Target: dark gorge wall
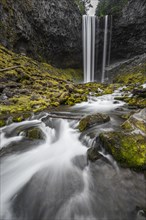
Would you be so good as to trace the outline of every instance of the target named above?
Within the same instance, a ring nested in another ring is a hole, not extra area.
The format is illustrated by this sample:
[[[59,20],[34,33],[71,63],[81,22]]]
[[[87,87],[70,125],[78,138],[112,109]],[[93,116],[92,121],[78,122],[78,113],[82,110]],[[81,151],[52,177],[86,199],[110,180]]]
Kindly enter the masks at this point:
[[[21,1],[17,0],[0,0],[0,41],[4,46],[17,52],[21,52],[26,54],[37,59],[41,59],[46,60],[51,63],[57,66],[64,67],[77,67],[82,65],[82,25],[82,19],[81,15],[77,6],[73,0],[26,0]]]
[[[146,1],[144,0],[129,0],[127,6],[126,4],[122,11],[119,15],[113,16],[113,22],[112,39],[111,58],[112,60],[123,59],[127,59],[132,57],[138,55],[142,54],[146,52]]]

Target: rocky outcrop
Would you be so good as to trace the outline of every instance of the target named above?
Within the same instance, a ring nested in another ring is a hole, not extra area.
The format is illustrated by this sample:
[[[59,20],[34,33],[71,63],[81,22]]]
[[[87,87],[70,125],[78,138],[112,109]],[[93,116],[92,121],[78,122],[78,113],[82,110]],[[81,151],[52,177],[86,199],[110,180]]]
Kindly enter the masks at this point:
[[[145,21],[146,13],[146,1],[144,0],[130,0],[126,6],[123,9],[121,14],[113,17],[113,22],[112,41],[111,56],[112,60],[123,59],[127,59],[132,57],[138,55],[142,54],[146,52],[146,37],[145,33],[146,31]]]
[[[81,28],[81,24],[82,20],[80,12],[76,4],[71,0],[58,0],[60,1],[52,0],[30,0],[19,1],[9,0],[2,0],[0,3],[0,43],[1,43],[8,48],[12,49],[16,52],[24,53],[34,58],[45,60],[57,66],[66,67],[76,67],[82,65],[82,57]]]

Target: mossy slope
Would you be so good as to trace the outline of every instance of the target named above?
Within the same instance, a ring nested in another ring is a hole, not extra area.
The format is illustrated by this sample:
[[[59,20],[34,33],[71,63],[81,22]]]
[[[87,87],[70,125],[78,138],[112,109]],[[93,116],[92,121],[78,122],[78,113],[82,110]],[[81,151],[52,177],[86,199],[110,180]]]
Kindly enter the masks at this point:
[[[13,53],[2,46],[0,46],[0,109],[0,113],[1,119],[5,114],[6,118],[12,114],[16,114],[24,112],[36,112],[48,108],[52,106],[58,106],[61,104],[65,104],[72,105],[78,102],[85,101],[87,98],[83,90],[78,90],[78,87],[73,84],[73,79],[79,81],[81,80],[82,76],[82,70],[66,69],[59,69],[45,63],[40,63],[34,60],[23,55]],[[2,71],[6,68],[11,68],[4,71]],[[1,120],[2,126],[3,124]]]

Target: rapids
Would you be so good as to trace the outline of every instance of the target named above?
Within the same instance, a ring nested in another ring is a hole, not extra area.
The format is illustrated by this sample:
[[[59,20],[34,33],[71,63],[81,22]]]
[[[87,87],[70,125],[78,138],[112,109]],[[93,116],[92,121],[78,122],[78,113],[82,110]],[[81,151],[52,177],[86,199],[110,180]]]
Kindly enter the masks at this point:
[[[24,122],[10,124],[0,129],[1,141],[1,150],[14,149],[1,157],[1,170],[0,174],[1,192],[0,210],[1,220],[145,220],[141,213],[140,207],[144,206],[146,197],[144,193],[145,189],[145,181],[143,173],[137,173],[129,169],[124,169],[118,166],[116,162],[103,148],[100,153],[105,156],[94,163],[87,160],[87,149],[95,144],[96,138],[101,131],[117,128],[121,122],[118,118],[118,113],[117,108],[124,106],[124,102],[118,102],[114,103],[114,98],[120,91],[116,91],[113,95],[107,95],[100,97],[89,97],[89,101],[84,103],[78,104],[67,110],[73,114],[82,113],[105,112],[109,114],[111,118],[110,122],[100,125],[95,126],[88,131],[81,135],[77,128],[78,120],[56,119],[49,117],[47,112],[32,117],[28,120]],[[42,132],[43,136],[42,140],[33,141],[28,139],[26,135],[26,130],[30,128],[37,128]]]

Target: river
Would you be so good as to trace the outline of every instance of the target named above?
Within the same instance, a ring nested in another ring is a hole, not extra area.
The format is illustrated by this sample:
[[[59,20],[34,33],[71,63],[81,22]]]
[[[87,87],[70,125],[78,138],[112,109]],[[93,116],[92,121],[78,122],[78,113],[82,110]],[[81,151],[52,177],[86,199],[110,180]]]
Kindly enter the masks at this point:
[[[110,115],[111,121],[101,125],[97,125],[82,134],[77,130],[78,120],[70,120],[58,118],[51,118],[47,112],[32,116],[31,118],[23,122],[11,124],[1,128],[1,147],[3,150],[8,149],[12,149],[1,157],[1,170],[0,174],[1,192],[0,212],[1,220],[143,220],[145,219],[141,212],[140,207],[144,206],[146,201],[145,188],[145,179],[143,173],[138,173],[129,169],[121,168],[112,157],[105,151],[100,152],[104,157],[93,163],[87,160],[87,149],[95,144],[99,133],[103,131],[118,129],[121,122],[118,116],[119,112],[118,108],[124,108],[125,103],[121,102],[114,102],[114,97],[119,94],[116,92],[115,94],[98,97],[91,96],[88,101],[60,111],[61,114],[70,114],[74,115],[98,112],[106,113]],[[31,140],[26,137],[26,130],[36,127],[41,131],[42,138],[39,140]],[[126,107],[123,111],[127,111]]]

